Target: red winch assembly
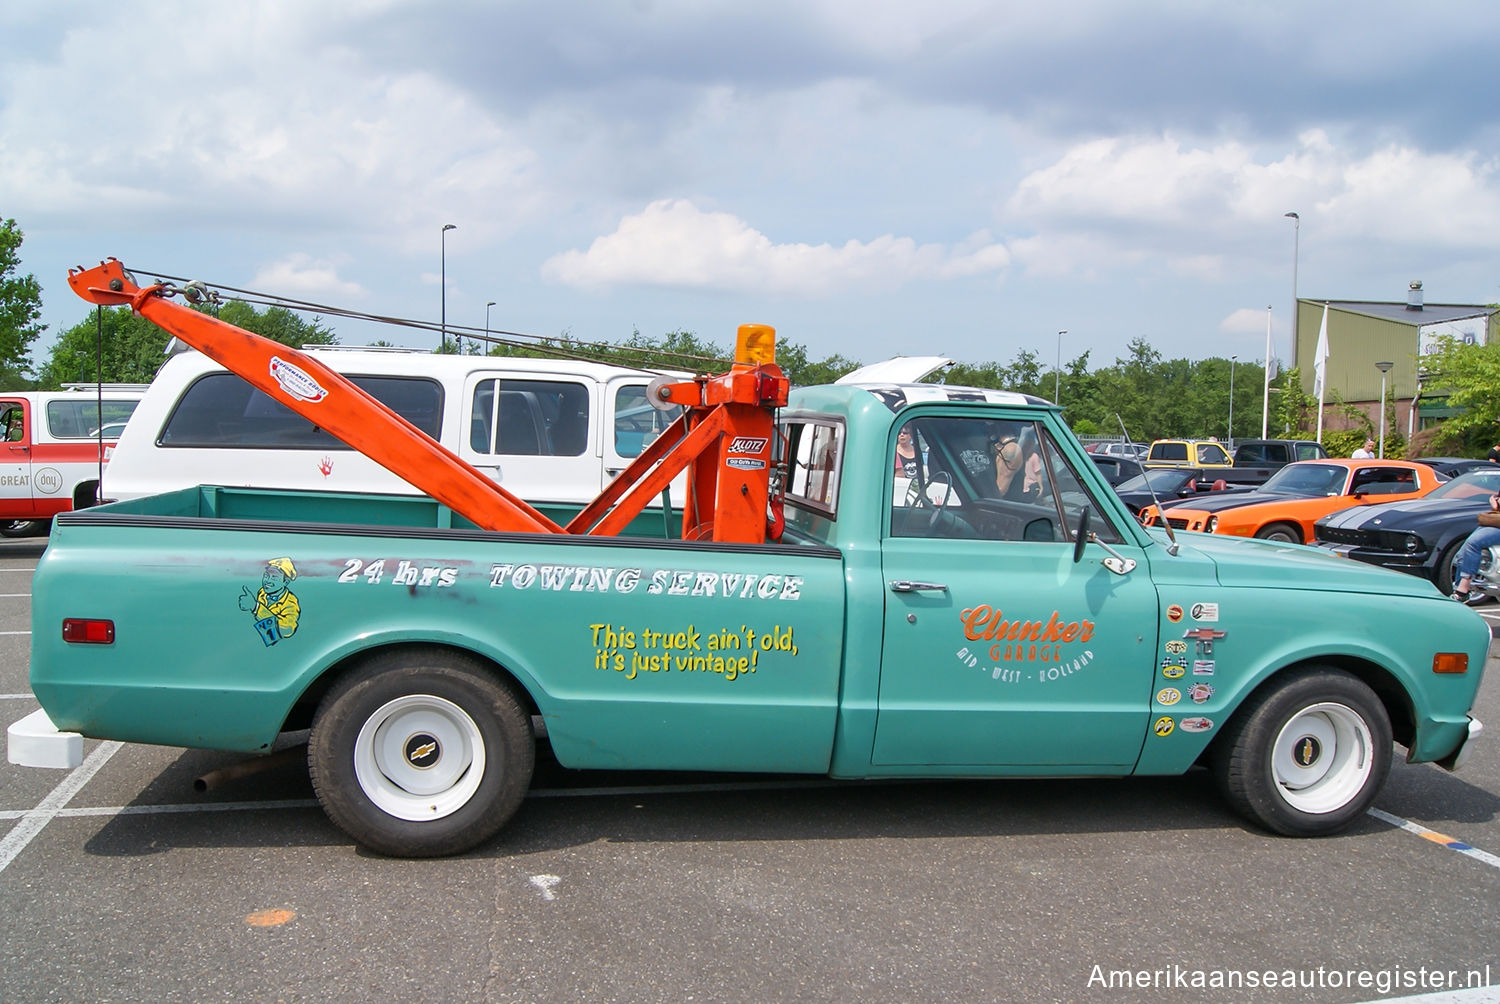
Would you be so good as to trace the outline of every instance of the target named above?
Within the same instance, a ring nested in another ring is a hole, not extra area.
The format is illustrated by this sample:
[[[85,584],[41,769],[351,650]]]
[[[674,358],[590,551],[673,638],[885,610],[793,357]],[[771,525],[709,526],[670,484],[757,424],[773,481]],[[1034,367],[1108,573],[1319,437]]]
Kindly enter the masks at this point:
[[[617,534],[685,468],[689,476],[682,522],[682,538],[757,544],[780,536],[781,498],[771,498],[776,408],[786,405],[790,383],[774,361],[775,330],[766,325],[743,325],[738,329],[735,362],[727,373],[674,382],[659,378],[648,391],[660,407],[682,406],[683,413],[566,526],[561,526],[494,482],[353,383],[311,355],[221,321],[169,298],[184,291],[163,283],[141,286],[116,258],[94,268],[69,270],[69,284],[82,299],[104,306],[125,305],[483,529],[607,536]]]

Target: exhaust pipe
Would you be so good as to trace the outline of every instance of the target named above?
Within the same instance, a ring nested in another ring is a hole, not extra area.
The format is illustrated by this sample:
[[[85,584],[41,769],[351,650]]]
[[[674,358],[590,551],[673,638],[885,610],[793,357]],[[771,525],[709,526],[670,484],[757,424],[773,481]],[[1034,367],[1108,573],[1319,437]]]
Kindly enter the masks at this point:
[[[196,792],[202,793],[218,787],[227,782],[301,760],[305,764],[307,749],[304,744],[287,748],[272,754],[258,757],[233,765],[208,772],[194,780],[193,787]]]

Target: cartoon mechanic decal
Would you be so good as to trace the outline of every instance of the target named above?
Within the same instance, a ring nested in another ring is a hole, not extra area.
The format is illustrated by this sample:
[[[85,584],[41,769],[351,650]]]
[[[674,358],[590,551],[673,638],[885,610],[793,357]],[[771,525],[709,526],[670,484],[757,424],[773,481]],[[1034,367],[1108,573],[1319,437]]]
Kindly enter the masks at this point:
[[[298,574],[289,556],[267,560],[260,590],[252,596],[248,586],[244,586],[238,601],[240,611],[253,612],[255,628],[267,648],[296,632],[300,616],[300,603],[288,587]]]

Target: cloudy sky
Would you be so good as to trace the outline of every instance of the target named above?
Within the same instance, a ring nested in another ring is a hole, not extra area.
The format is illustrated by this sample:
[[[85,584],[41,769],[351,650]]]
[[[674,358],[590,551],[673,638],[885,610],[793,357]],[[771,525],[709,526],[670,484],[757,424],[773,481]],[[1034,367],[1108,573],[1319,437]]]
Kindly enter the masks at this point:
[[[1423,279],[1428,303],[1500,301],[1500,111],[1494,71],[1500,4],[1477,3],[1077,2],[810,0],[499,3],[360,0],[112,3],[22,0],[0,6],[0,212],[25,230],[21,267],[44,284],[45,344],[88,311],[65,287],[66,267],[116,256],[132,267],[376,313],[439,320],[445,222],[448,322],[494,328],[603,341],[684,328],[725,344],[741,321],[768,322],[819,357],[836,352],[862,360],[928,352],[1003,363],[1028,348],[1050,366],[1057,352],[1107,366],[1140,336],[1169,357],[1260,356],[1270,311],[1281,359],[1289,357],[1294,237],[1302,297],[1403,300],[1409,280]],[[432,335],[337,321],[344,342],[427,343]]]

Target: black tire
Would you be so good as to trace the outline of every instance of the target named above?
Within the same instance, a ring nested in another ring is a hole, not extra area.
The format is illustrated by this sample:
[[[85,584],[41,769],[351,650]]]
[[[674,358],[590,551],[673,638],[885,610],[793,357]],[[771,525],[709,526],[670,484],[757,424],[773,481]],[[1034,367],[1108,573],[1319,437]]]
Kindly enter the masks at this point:
[[[1264,527],[1255,534],[1256,538],[1276,542],[1302,544],[1303,540],[1302,534],[1296,526],[1282,522],[1278,522]]]
[[[0,521],[0,536],[8,538],[22,538],[41,534],[50,521],[42,520],[10,520],[8,521]]]
[[[1309,667],[1269,681],[1247,700],[1217,740],[1211,763],[1216,782],[1227,801],[1241,815],[1273,832],[1291,836],[1323,836],[1341,831],[1363,815],[1384,784],[1392,759],[1392,734],[1387,712],[1371,689],[1349,673],[1327,667]]]
[[[530,784],[536,748],[529,715],[513,691],[472,658],[435,648],[397,650],[376,656],[340,680],[321,701],[313,722],[309,742],[309,773],[319,801],[334,824],[369,850],[396,857],[431,857],[462,853],[490,839],[518,809]]]
[[[1454,579],[1453,568],[1457,553],[1467,539],[1467,535],[1453,543],[1444,551],[1437,564],[1435,583],[1440,592],[1446,595],[1452,593],[1454,586]]]

